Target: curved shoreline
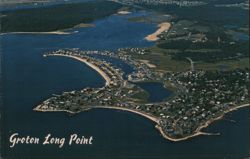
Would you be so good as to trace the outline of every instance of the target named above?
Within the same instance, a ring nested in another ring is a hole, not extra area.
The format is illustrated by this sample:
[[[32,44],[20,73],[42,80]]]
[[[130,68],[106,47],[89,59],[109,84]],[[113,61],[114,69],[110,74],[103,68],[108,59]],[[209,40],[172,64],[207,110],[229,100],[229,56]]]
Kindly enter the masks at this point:
[[[95,108],[97,109],[101,108],[106,109],[110,109],[119,110],[131,112],[142,116],[152,121],[157,123],[157,125],[160,121],[161,120],[156,117],[145,113],[144,113],[140,111],[137,111],[132,109],[120,107],[104,106],[95,106],[91,108],[92,110],[92,108],[95,109]]]
[[[85,111],[92,109],[108,109],[119,110],[131,112],[142,116],[158,124],[159,124],[160,121],[161,120],[156,117],[142,112],[141,111],[137,111],[132,109],[120,107],[106,106],[91,106],[93,107],[88,107],[88,108],[84,110]],[[38,105],[37,107],[33,109],[34,111],[45,112],[66,112],[72,114],[76,114],[82,112],[84,112],[82,111],[76,112],[71,111],[67,110],[52,110],[46,109],[48,110],[40,109],[40,106],[42,105]]]
[[[204,135],[219,135],[217,134],[202,132],[201,130],[208,127],[209,126],[214,122],[219,120],[223,118],[227,113],[238,110],[239,109],[246,107],[249,107],[250,105],[250,104],[245,104],[243,105],[237,106],[234,108],[232,108],[226,111],[220,116],[214,119],[209,120],[203,125],[202,125],[196,129],[196,131],[192,134],[188,136],[181,138],[177,139],[169,137],[163,130],[159,125],[156,125],[156,129],[158,129],[164,138],[174,142],[183,141],[197,136]]]
[[[203,125],[197,128],[195,132],[192,134],[188,136],[176,139],[169,136],[165,133],[161,126],[159,126],[160,119],[151,115],[138,111],[132,109],[120,107],[104,106],[95,106],[87,108],[85,111],[92,109],[112,109],[126,111],[134,113],[142,116],[156,123],[156,124],[155,128],[160,131],[160,134],[166,139],[175,142],[183,141],[197,136],[204,135],[219,135],[219,133],[210,133],[202,132],[201,130],[208,127],[212,123],[221,119],[228,113],[245,107],[249,107],[250,105],[250,104],[243,104],[245,105],[241,105],[234,108],[232,108],[226,111],[220,116],[214,119],[212,119],[208,121]],[[39,106],[38,106],[32,110],[35,110],[33,111],[48,112],[67,112],[71,114],[74,114],[79,113],[84,111],[74,112],[67,110],[44,110],[39,108]]]
[[[85,59],[79,57],[68,55],[56,54],[52,54],[54,55],[48,55],[51,56],[58,56],[67,57],[75,59],[84,63],[96,71],[103,77],[106,82],[105,86],[106,84],[106,86],[110,85],[111,81],[111,80],[106,73],[97,66],[94,64],[90,62]]]

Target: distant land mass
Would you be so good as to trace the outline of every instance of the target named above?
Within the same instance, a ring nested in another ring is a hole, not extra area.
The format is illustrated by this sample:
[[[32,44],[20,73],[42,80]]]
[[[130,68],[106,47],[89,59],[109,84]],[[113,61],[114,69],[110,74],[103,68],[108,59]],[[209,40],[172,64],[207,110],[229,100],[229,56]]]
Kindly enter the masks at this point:
[[[59,1],[63,1],[61,0],[1,0],[1,3],[0,4],[3,5],[12,5],[26,3],[39,3],[50,2]]]
[[[75,4],[63,4],[55,5],[48,7],[37,8],[16,10],[14,11],[2,11],[0,18],[2,24],[1,33],[16,32],[46,32],[62,30],[71,28],[79,24],[84,23],[89,23],[97,19],[103,18],[112,14],[116,13],[118,9],[122,8],[122,5],[114,2],[106,1],[96,1],[92,2],[88,2]]]

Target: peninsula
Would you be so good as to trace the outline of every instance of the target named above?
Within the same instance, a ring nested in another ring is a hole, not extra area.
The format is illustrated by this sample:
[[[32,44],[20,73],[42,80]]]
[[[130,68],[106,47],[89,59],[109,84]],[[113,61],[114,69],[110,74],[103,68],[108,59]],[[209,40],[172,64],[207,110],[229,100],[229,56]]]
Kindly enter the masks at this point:
[[[50,111],[65,111],[71,113],[77,113],[93,109],[117,109],[134,113],[143,116],[156,123],[156,127],[160,132],[164,138],[173,141],[182,141],[200,135],[214,135],[214,134],[202,132],[202,129],[206,127],[213,122],[222,118],[226,113],[240,108],[249,106],[248,97],[247,85],[249,81],[249,69],[241,69],[230,71],[189,71],[178,73],[163,73],[155,70],[139,60],[132,59],[130,55],[126,54],[126,50],[120,49],[116,53],[108,51],[83,51],[76,49],[60,50],[44,54],[45,57],[54,56],[62,56],[72,58],[81,61],[98,72],[106,81],[106,85],[101,88],[85,88],[79,91],[63,92],[62,95],[52,97],[43,102],[33,110],[45,112]],[[136,94],[145,91],[135,84],[138,82],[146,82],[148,81],[163,82],[167,87],[166,83],[170,83],[176,87],[175,96],[167,101],[152,103],[145,101],[141,101],[136,98]],[[99,59],[92,55],[97,55],[106,56],[112,58],[116,58],[125,62],[134,68],[134,72],[124,77],[124,73],[121,69],[117,68],[107,61]]]

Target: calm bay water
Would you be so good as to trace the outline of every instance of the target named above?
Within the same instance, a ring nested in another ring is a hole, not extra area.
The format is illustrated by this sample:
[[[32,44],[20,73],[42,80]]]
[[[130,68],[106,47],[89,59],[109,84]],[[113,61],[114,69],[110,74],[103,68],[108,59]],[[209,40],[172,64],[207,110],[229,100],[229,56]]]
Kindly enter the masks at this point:
[[[133,158],[172,159],[176,158],[187,159],[199,159],[206,158],[211,159],[216,158],[220,159],[229,158],[243,158],[249,151],[249,108],[242,109],[226,116],[227,119],[236,120],[236,124],[225,120],[218,121],[205,130],[211,132],[220,132],[221,136],[203,136],[194,138],[187,141],[175,143],[164,139],[156,129],[154,123],[140,116],[127,112],[112,110],[99,109],[81,113],[70,117],[67,113],[48,113],[34,112],[32,109],[44,100],[50,97],[53,93],[58,94],[64,91],[68,91],[88,87],[103,87],[104,81],[96,72],[80,62],[71,59],[60,57],[56,57],[42,58],[43,52],[64,48],[78,48],[86,50],[113,50],[123,47],[144,47],[154,45],[144,40],[145,36],[155,31],[156,26],[148,24],[128,22],[125,16],[113,16],[101,20],[95,22],[96,27],[79,29],[79,33],[68,35],[7,35],[1,36],[3,62],[4,86],[3,92],[4,105],[3,134],[6,148],[4,151],[9,159],[27,159],[31,158],[52,159],[71,158],[69,159],[100,158],[113,159],[122,158],[126,159]],[[8,137],[16,132],[23,136],[29,135],[42,138],[49,133],[57,137],[67,137],[74,133],[81,135],[94,137],[93,145],[74,146],[65,146],[60,149],[55,145],[41,146],[43,145],[17,145],[14,149],[9,148]]]
[[[149,93],[148,101],[151,102],[161,102],[165,99],[171,95],[172,95],[172,92],[168,90],[165,88],[164,88],[163,84],[155,82],[148,82],[144,83],[137,83],[137,85]]]

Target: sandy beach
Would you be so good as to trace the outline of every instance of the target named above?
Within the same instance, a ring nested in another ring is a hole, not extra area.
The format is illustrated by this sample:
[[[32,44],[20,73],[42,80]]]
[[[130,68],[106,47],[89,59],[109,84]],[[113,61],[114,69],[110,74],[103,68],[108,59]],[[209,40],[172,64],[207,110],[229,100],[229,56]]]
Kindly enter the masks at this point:
[[[116,14],[122,15],[126,15],[132,13],[128,11],[120,11]]]
[[[87,23],[81,23],[73,27],[76,28],[84,28],[95,27],[95,24]]]
[[[165,22],[158,25],[159,28],[155,33],[148,35],[145,39],[149,41],[155,41],[159,40],[158,35],[159,35],[164,32],[169,30],[171,26],[171,23],[167,22]]]
[[[98,108],[109,109],[113,109],[125,111],[132,112],[136,114],[138,114],[147,118],[154,122],[159,123],[160,120],[156,117],[151,115],[147,114],[146,113],[131,109],[122,107],[105,106],[93,106],[95,107],[91,107],[91,109],[94,108]]]
[[[85,59],[74,56],[66,55],[56,54],[51,55],[49,56],[62,56],[72,58],[82,62],[86,64],[90,67],[95,70],[105,79],[106,83],[105,85],[108,86],[110,84],[111,80],[107,74],[102,70],[98,67]]]
[[[158,118],[148,114],[142,112],[127,108],[120,107],[110,106],[92,106],[88,108],[85,110],[96,109],[110,109],[119,110],[126,111],[141,115],[142,116],[143,116],[148,119],[154,122],[159,123],[160,120]],[[47,110],[41,109],[41,106],[43,105],[38,105],[37,107],[33,109],[34,111],[47,112],[67,112],[73,114],[80,113],[78,112],[74,112],[67,110],[66,110],[46,109]]]

